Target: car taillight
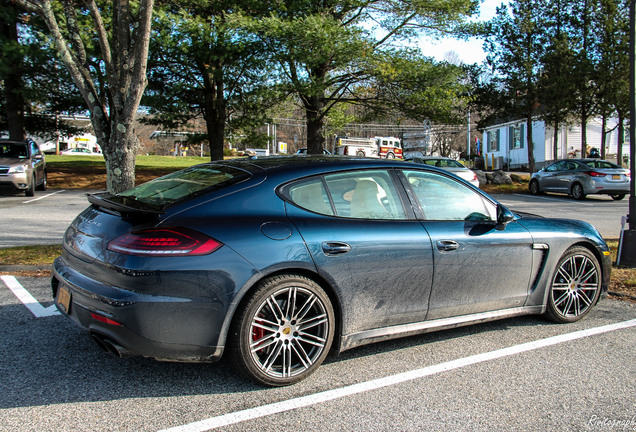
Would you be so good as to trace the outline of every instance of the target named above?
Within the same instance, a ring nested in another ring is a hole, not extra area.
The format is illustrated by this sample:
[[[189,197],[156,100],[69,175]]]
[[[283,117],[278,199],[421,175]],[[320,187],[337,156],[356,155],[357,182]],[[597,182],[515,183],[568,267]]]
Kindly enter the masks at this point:
[[[113,251],[131,255],[150,256],[176,256],[205,255],[213,252],[222,246],[221,243],[200,232],[184,228],[161,228],[157,229],[152,229],[126,234],[116,238],[108,244],[107,249]]]
[[[592,177],[604,177],[607,175],[602,173],[591,171],[590,172],[586,172],[586,174],[590,175]]]
[[[348,146],[345,146],[343,151],[343,155],[348,155]]]

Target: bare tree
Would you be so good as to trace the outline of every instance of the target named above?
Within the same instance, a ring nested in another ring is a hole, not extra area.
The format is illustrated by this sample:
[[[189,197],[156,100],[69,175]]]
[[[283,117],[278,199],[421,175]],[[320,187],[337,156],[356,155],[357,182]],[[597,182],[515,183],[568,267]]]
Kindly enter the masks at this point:
[[[135,185],[135,158],[138,139],[134,132],[134,120],[146,83],[146,68],[154,0],[141,0],[131,5],[129,0],[113,0],[111,14],[105,21],[96,0],[86,0],[80,3],[73,0],[63,0],[59,19],[52,0],[12,0],[24,9],[40,15],[46,23],[57,52],[89,108],[92,124],[106,161],[108,190],[113,193],[121,192]],[[90,39],[97,40],[99,47],[99,56],[91,54],[83,42]],[[92,27],[78,21],[86,10],[90,13]]]

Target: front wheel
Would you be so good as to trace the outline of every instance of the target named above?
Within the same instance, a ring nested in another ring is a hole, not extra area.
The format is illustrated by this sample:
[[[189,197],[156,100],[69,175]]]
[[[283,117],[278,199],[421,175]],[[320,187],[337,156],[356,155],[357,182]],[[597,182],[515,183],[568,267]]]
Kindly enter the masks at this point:
[[[575,183],[572,187],[571,189],[571,193],[572,197],[578,200],[584,200],[586,196],[584,192],[583,186],[579,183]]]
[[[394,153],[389,152],[386,157],[388,159],[394,159],[395,157]]]
[[[529,186],[530,193],[534,195],[537,195],[541,193],[540,187],[538,181],[535,179],[534,179],[530,181]]]
[[[46,191],[47,187],[47,174],[45,170],[43,173],[43,176],[42,183],[36,187],[37,190],[42,191]]]
[[[585,247],[576,246],[567,250],[558,262],[555,273],[550,286],[546,314],[551,320],[562,323],[574,322],[586,315],[597,301],[600,295],[602,274],[600,265],[596,257]]]
[[[328,296],[320,286],[304,276],[291,274],[269,278],[261,283],[249,297],[244,306],[235,318],[231,329],[229,351],[233,365],[238,372],[261,384],[272,386],[283,386],[293,384],[304,379],[316,370],[328,353],[334,337],[335,317],[334,311]]]
[[[25,196],[32,197],[35,195],[35,186],[36,178],[34,173],[31,178],[31,180],[30,184],[26,190],[25,191]]]

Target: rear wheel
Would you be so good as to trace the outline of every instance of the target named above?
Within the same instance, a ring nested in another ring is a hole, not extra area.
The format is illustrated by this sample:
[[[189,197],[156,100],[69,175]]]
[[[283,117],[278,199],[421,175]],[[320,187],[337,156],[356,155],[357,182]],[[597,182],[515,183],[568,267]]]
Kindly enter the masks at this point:
[[[365,155],[364,151],[361,150],[357,152],[357,156],[364,157]]]
[[[285,386],[301,381],[315,371],[327,355],[333,340],[335,321],[333,308],[327,295],[319,285],[304,276],[294,274],[273,277],[262,282],[250,296],[243,308],[235,318],[231,330],[229,352],[234,367],[242,374],[261,384],[272,386]]]
[[[567,250],[559,261],[550,287],[546,315],[554,321],[564,323],[577,321],[588,313],[597,301],[600,294],[601,284],[601,267],[594,254],[584,247],[576,246]]]
[[[625,194],[612,194],[610,195],[613,200],[622,200],[625,196]]]
[[[579,183],[574,183],[574,184],[571,189],[571,193],[572,197],[578,200],[584,200],[586,196],[584,192],[583,186]]]
[[[530,181],[529,186],[529,190],[533,195],[537,195],[541,193],[540,187],[538,181],[535,179],[534,179]]]

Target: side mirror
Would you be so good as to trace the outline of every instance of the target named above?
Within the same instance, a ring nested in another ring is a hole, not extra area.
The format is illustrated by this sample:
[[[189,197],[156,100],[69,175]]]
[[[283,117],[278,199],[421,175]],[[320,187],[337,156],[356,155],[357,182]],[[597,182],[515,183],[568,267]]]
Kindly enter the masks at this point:
[[[505,229],[506,225],[511,222],[515,220],[515,217],[513,213],[505,207],[498,203],[497,208],[497,224],[496,229],[501,230]]]

